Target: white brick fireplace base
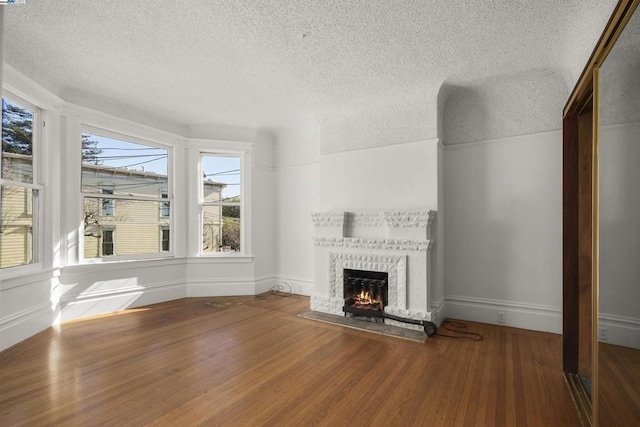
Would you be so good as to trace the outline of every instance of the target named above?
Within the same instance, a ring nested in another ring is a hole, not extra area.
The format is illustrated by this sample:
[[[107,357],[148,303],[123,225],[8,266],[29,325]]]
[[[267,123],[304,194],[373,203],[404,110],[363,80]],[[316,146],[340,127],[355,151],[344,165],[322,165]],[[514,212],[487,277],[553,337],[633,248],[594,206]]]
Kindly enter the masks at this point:
[[[316,266],[316,277],[314,293],[311,297],[310,309],[315,311],[342,316],[344,303],[343,274],[345,269],[372,271],[388,273],[388,300],[384,312],[405,318],[433,321],[430,309],[431,255],[434,242],[431,237],[436,215],[434,211],[419,210],[415,211],[345,212],[324,212],[311,214],[315,228]],[[412,329],[421,329],[421,326],[387,320],[385,322]]]

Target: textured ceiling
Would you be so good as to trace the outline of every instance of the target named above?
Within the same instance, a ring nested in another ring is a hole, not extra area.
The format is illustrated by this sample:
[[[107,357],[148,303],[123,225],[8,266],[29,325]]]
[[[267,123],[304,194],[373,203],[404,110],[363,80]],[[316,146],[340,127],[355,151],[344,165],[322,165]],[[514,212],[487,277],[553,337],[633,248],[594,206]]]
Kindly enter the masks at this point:
[[[493,76],[543,69],[558,73],[573,87],[616,2],[612,0],[457,0],[360,0],[205,1],[201,0],[27,0],[26,4],[7,7],[5,15],[5,61],[66,101],[126,117],[133,117],[150,125],[186,135],[203,126],[263,128],[278,131],[321,122],[336,112],[350,111],[356,105],[384,103],[388,100],[425,94],[425,103],[435,103],[442,82],[463,85]]]
[[[626,26],[620,37],[600,68],[600,124],[605,125],[624,123],[640,123],[640,14],[638,9]]]

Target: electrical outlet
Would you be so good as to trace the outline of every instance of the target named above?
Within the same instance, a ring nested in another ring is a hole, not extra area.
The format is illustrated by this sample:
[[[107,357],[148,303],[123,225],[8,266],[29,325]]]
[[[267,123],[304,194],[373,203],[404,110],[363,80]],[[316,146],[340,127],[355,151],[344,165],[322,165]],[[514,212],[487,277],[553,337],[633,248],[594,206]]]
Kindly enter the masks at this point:
[[[598,339],[602,341],[607,341],[608,339],[608,329],[603,327],[599,327],[598,330]]]
[[[502,324],[506,323],[506,313],[504,312],[498,312],[497,315],[497,322]]]

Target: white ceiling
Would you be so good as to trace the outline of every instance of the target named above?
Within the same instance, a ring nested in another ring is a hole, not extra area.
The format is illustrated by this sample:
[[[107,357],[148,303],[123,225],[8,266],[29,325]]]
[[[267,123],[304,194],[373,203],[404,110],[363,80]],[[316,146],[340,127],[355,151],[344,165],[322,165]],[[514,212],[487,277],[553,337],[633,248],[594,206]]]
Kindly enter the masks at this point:
[[[587,60],[615,4],[615,0],[403,0],[287,0],[277,1],[257,0],[233,1],[197,0],[26,0],[26,4],[8,6],[5,10],[5,61],[66,101],[125,117],[133,116],[150,125],[185,135],[202,126],[286,129],[322,119],[336,110],[348,110],[358,103],[375,103],[419,92],[434,97],[444,82],[463,86],[492,76],[544,69],[561,74],[571,88]]]

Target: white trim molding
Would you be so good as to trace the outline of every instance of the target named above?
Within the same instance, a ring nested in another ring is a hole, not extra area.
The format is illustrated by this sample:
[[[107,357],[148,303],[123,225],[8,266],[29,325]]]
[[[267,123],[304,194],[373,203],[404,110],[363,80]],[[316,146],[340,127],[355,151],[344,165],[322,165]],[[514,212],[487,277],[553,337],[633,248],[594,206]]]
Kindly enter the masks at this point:
[[[184,281],[174,281],[172,282],[158,283],[151,285],[137,286],[101,291],[85,292],[81,294],[66,294],[61,297],[59,302],[60,312],[60,321],[62,322],[115,312],[127,309],[179,299],[186,297]]]
[[[443,310],[449,318],[473,321],[491,324],[498,324],[525,329],[562,334],[562,312],[561,307],[517,302],[460,296],[446,296]],[[498,323],[498,313],[505,313],[505,323]]]
[[[279,285],[284,287],[284,291],[290,291],[295,294],[308,296],[312,296],[315,286],[315,282],[313,278],[298,277],[282,275],[274,276],[275,285]]]
[[[603,328],[607,331],[599,340],[604,343],[640,349],[640,319],[636,318],[600,313],[598,321],[598,325],[599,333]]]
[[[439,327],[441,324],[443,319],[447,317],[447,314],[445,309],[446,305],[446,300],[444,296],[433,303],[430,311],[431,313],[431,317],[430,321],[437,324]]]
[[[380,239],[358,238],[353,238],[313,237],[315,246],[347,248],[368,249],[393,250],[400,251],[426,251],[430,250],[433,243],[431,240],[416,240],[394,239]]]
[[[0,318],[0,352],[46,329],[53,324],[54,313],[50,302],[45,302]]]

